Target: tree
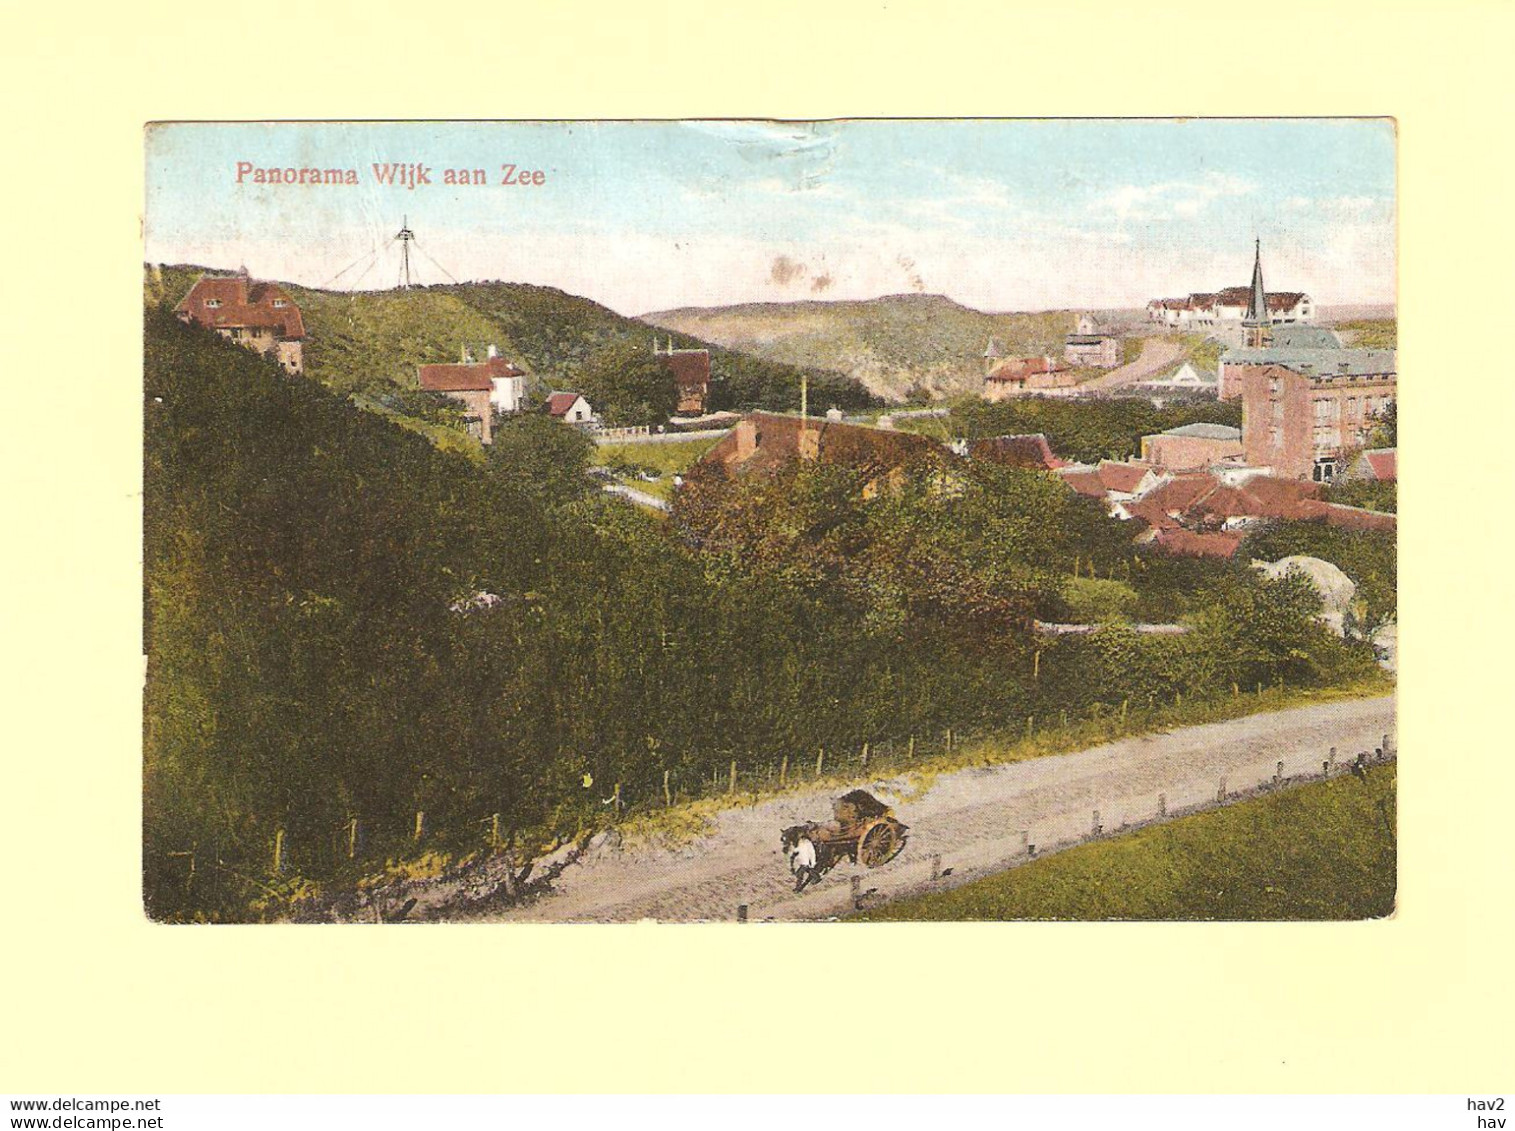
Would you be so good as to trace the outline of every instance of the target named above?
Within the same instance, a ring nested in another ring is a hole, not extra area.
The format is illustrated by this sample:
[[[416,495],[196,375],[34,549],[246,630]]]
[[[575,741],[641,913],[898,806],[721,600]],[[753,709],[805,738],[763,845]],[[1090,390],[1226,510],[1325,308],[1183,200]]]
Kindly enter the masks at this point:
[[[1397,400],[1390,400],[1387,405],[1374,417],[1375,425],[1369,437],[1368,446],[1372,448],[1397,448]]]
[[[580,389],[599,413],[606,424],[612,426],[655,425],[666,421],[677,406],[678,392],[672,373],[646,347],[633,342],[621,342],[601,349],[592,355],[580,371],[578,378]]]
[[[500,481],[543,506],[554,507],[583,498],[590,486],[587,472],[594,446],[593,441],[579,428],[566,425],[543,414],[523,413],[505,417],[496,430],[488,454],[488,465]]]

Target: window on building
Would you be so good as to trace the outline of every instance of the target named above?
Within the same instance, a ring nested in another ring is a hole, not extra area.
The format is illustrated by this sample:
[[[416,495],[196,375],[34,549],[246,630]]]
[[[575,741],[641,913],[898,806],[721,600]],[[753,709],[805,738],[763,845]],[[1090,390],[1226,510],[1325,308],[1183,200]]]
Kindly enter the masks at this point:
[[[206,308],[213,309],[221,307],[222,301],[217,298],[211,298],[205,300],[204,304]]]
[[[287,300],[280,298],[273,299],[273,307],[278,308],[282,308],[288,306]]]
[[[1322,458],[1315,461],[1313,472],[1313,479],[1317,482],[1329,482],[1334,479],[1337,468],[1336,460],[1332,458]]]

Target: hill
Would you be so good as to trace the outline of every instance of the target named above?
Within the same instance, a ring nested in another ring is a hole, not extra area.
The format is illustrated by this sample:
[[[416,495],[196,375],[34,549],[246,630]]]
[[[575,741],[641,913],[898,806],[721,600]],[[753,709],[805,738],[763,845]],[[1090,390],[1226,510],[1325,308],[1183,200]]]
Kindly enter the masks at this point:
[[[969,308],[943,296],[909,294],[859,301],[766,303],[707,308],[683,308],[644,315],[642,321],[662,329],[696,336],[747,354],[800,367],[828,367],[840,370],[882,397],[899,400],[914,392],[947,395],[978,391],[983,372],[983,352],[990,336],[998,340],[1002,354],[1014,355],[1061,354],[1064,335],[1074,329],[1075,312],[988,313]]]
[[[518,283],[480,282],[384,291],[329,291],[281,283],[301,307],[308,333],[305,349],[306,373],[338,393],[384,399],[387,393],[417,389],[416,366],[457,360],[465,344],[480,357],[488,344],[496,344],[505,356],[525,365],[539,392],[574,385],[581,368],[597,352],[628,341],[651,344],[652,332],[645,323],[619,315],[596,302],[552,288]],[[712,408],[790,410],[798,406],[800,370],[780,361],[751,357],[689,335],[675,335],[676,346],[712,349]],[[143,294],[149,307],[172,307],[208,268],[189,265],[148,266]],[[851,409],[867,408],[876,401],[861,385],[825,366],[807,369],[816,401]]]

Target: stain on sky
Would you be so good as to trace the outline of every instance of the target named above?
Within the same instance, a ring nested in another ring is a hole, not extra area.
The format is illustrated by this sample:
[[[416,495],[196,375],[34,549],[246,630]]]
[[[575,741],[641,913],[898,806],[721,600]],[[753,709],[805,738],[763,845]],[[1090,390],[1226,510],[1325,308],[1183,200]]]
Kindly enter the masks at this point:
[[[812,293],[820,293],[830,288],[833,283],[833,279],[829,272],[817,276],[812,280],[811,287]]]
[[[804,264],[793,259],[786,255],[781,254],[773,259],[770,270],[770,280],[774,283],[784,287],[799,280],[808,270]]]
[[[909,256],[901,254],[896,261],[905,273],[912,291],[923,294],[926,289],[924,279],[918,271],[916,262]]]

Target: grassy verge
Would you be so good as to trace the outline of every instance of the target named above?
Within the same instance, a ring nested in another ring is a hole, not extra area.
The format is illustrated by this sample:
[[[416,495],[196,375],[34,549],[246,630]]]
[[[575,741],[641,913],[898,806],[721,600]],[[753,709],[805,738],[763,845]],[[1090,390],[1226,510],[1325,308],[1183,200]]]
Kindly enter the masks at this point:
[[[771,770],[752,774],[739,771],[734,789],[728,776],[693,796],[675,797],[675,805],[632,809],[620,825],[628,839],[646,838],[676,842],[693,839],[709,829],[715,816],[724,809],[754,805],[784,793],[817,789],[839,790],[862,779],[902,777],[912,793],[928,788],[938,776],[973,767],[1015,763],[1078,751],[1128,737],[1217,722],[1260,713],[1390,694],[1396,685],[1390,676],[1378,673],[1363,680],[1333,688],[1272,688],[1130,711],[1126,716],[1107,710],[1094,717],[1031,721],[1028,728],[976,736],[956,736],[949,750],[942,735],[871,747],[866,767],[859,752],[828,752],[823,774],[816,775],[812,758],[798,759],[782,785]]]
[[[1383,917],[1393,912],[1396,888],[1395,805],[1396,767],[1391,764],[1369,769],[1365,780],[1350,774],[1140,830],[1126,836],[1077,847],[952,890],[893,903],[854,918],[879,921],[1050,920],[1350,920]]]
[[[398,426],[425,436],[440,450],[460,453],[477,463],[482,463],[484,459],[483,446],[471,436],[455,429],[417,419],[392,410],[368,397],[361,394],[352,394],[351,402],[361,409],[386,417]]]
[[[593,458],[595,464],[612,468],[620,481],[631,487],[667,501],[672,499],[673,476],[685,472],[702,456],[719,441],[719,437],[707,437],[694,440],[657,443],[604,444],[596,446]],[[650,481],[624,470],[630,466],[656,473],[658,478]]]

